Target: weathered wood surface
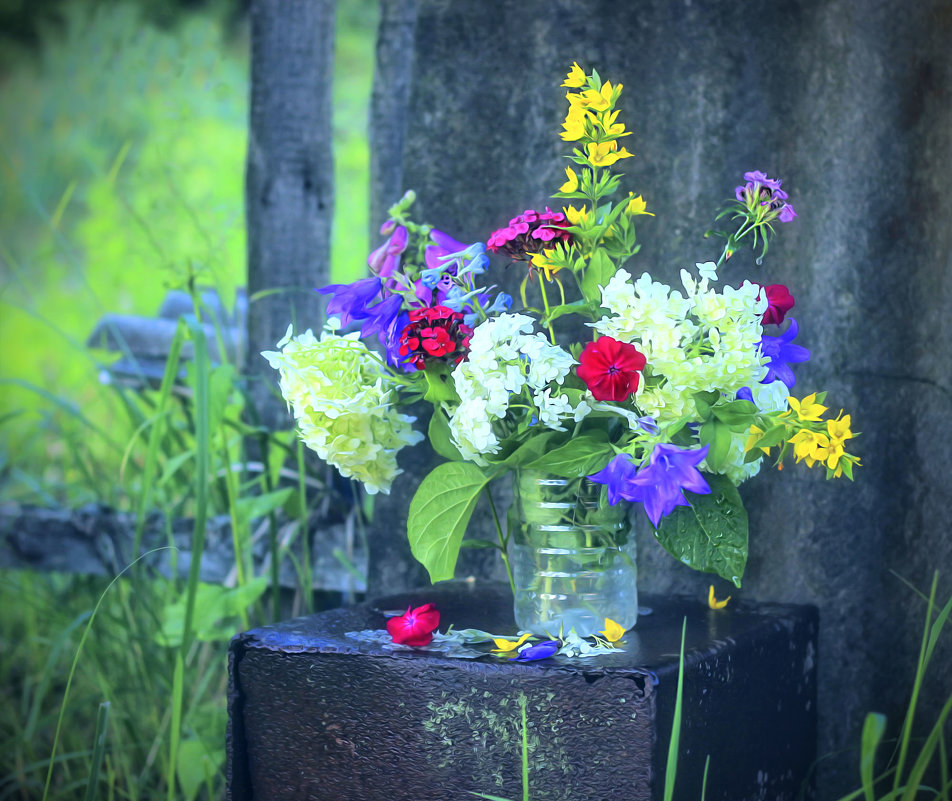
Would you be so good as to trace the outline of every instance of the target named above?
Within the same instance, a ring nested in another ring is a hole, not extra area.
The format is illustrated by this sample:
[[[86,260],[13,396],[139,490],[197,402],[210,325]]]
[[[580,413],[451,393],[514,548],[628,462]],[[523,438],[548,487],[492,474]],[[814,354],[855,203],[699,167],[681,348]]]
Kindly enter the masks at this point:
[[[75,509],[52,509],[3,503],[0,507],[0,568],[28,569],[114,576],[133,561],[135,516],[94,504]],[[360,572],[366,569],[366,556],[352,523],[325,524],[312,534],[313,589],[340,592],[348,596],[365,591],[365,582],[351,574],[333,552],[338,548]],[[170,577],[176,563],[179,577],[188,577],[194,521],[185,518],[171,521],[171,544],[164,515],[154,513],[148,517],[144,530],[140,555],[164,546],[175,545],[175,563],[172,551],[168,546],[142,560],[163,576]],[[230,521],[226,515],[209,520],[200,576],[202,581],[230,585],[236,581],[234,552]],[[270,540],[265,523],[253,529],[252,551],[256,576],[270,573]],[[300,538],[296,536],[297,521],[279,520],[278,543],[294,543],[290,549],[300,562],[302,550]],[[298,587],[298,580],[290,558],[283,558],[279,573],[281,586]]]
[[[291,322],[297,330],[320,329],[322,302],[313,289],[329,282],[330,234],[334,202],[331,108],[335,3],[331,0],[254,0],[251,5],[251,99],[246,181],[246,213],[248,228],[248,286],[250,299],[246,372],[251,376],[250,392],[263,422],[274,428],[286,426],[285,406],[276,396],[275,374],[259,352],[273,349]],[[255,294],[267,290],[280,290],[262,298]]]

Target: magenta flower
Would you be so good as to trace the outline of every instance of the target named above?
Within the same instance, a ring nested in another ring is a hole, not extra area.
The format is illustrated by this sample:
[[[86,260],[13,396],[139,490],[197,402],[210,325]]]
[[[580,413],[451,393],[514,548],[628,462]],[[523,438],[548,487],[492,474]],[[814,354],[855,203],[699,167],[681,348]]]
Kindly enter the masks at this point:
[[[389,619],[386,624],[387,630],[395,643],[418,647],[427,645],[433,640],[433,632],[439,627],[440,614],[433,603],[428,603],[414,609],[409,608],[404,615]]]
[[[762,317],[762,323],[779,325],[784,319],[786,315],[795,304],[794,299],[785,285],[774,284],[772,285],[762,286],[762,291],[768,302],[768,307]]]
[[[388,220],[381,228],[381,234],[390,234],[388,238],[382,245],[372,252],[368,258],[368,264],[375,275],[385,278],[390,276],[399,269],[402,254],[406,249],[408,241],[408,231],[404,226],[395,224],[392,220]]]
[[[528,261],[531,255],[540,252],[544,245],[557,241],[567,242],[571,241],[571,235],[565,230],[570,224],[562,212],[554,212],[547,206],[544,213],[529,209],[522,214],[510,220],[508,226],[494,231],[490,236],[486,244],[488,251],[501,252],[515,260]]]

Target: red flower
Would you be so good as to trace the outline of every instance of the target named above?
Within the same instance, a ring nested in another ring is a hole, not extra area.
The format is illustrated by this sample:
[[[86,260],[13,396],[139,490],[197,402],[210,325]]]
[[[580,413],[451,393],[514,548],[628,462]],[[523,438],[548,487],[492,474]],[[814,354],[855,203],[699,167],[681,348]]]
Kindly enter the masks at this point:
[[[620,342],[610,337],[603,336],[586,345],[580,356],[577,372],[597,401],[623,401],[636,392],[639,385],[640,371],[646,366],[646,358],[632,344]]]
[[[395,643],[413,646],[426,646],[433,640],[433,631],[437,629],[440,619],[440,614],[432,602],[413,609],[409,608],[404,615],[389,619],[386,624],[387,630]]]
[[[409,323],[405,326],[400,335],[399,355],[419,371],[425,369],[427,358],[438,358],[457,364],[463,359],[468,349],[472,329],[463,323],[464,315],[446,307],[438,305],[433,307],[419,308],[410,311],[408,315]]]
[[[783,322],[786,313],[796,304],[786,285],[776,284],[775,285],[763,286],[762,289],[766,296],[769,304],[762,318],[762,324],[779,324]]]

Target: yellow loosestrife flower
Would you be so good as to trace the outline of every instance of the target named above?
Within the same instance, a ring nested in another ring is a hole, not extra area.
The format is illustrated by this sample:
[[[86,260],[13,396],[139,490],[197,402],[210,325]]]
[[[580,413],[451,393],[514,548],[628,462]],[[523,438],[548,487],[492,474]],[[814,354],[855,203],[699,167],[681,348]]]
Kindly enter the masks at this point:
[[[830,470],[834,470],[837,477],[842,474],[842,467],[839,463],[846,455],[844,444],[846,440],[853,437],[850,427],[850,414],[844,417],[827,421],[827,429],[829,436],[828,442],[817,449],[815,458],[824,463]]]
[[[605,618],[605,629],[599,633],[603,634],[605,639],[613,643],[619,641],[626,631],[624,627],[609,618]]]
[[[543,252],[532,255],[531,264],[535,267],[544,272],[546,280],[551,281],[554,274],[562,269],[562,265],[553,263],[551,259],[554,253],[554,249],[545,249]]]
[[[571,106],[562,127],[566,130],[560,134],[563,141],[578,141],[588,135],[586,122],[592,119],[591,115],[583,108],[578,106]]]
[[[626,213],[631,216],[642,215],[655,216],[654,213],[648,212],[646,210],[646,202],[641,195],[636,196],[630,193],[628,203],[626,209]]]
[[[605,113],[599,116],[598,121],[605,132],[611,135],[620,136],[626,136],[631,135],[631,132],[626,132],[624,124],[614,122],[620,112],[616,110],[609,113]]]
[[[578,64],[577,62],[573,62],[573,66],[569,71],[564,82],[560,85],[570,88],[579,88],[583,86],[587,83],[587,76]]]
[[[821,462],[826,458],[822,455],[829,444],[829,438],[822,432],[814,432],[804,428],[788,441],[793,446],[796,462],[805,461],[809,467],[813,467],[815,463]]]
[[[828,407],[822,405],[816,402],[816,393],[814,392],[800,400],[792,396],[787,398],[788,405],[801,421],[808,422],[818,422]]]
[[[715,597],[714,586],[710,585],[709,589],[708,604],[709,608],[713,610],[721,609],[725,607],[731,599],[732,596],[728,596],[723,600],[719,600]]]
[[[762,429],[755,425],[750,426],[748,439],[745,445],[745,453],[753,450],[757,443],[764,433]],[[770,447],[761,447],[760,450],[764,453],[769,455],[770,451]]]
[[[567,219],[571,225],[582,225],[589,220],[589,210],[584,207],[577,209],[571,205],[567,207],[563,207],[563,211],[565,214]]]
[[[611,109],[614,90],[610,81],[606,81],[601,90],[587,89],[581,92],[567,94],[566,96],[570,103],[574,107],[579,107],[593,111],[605,111]],[[622,84],[618,84],[617,90],[620,92],[622,88]]]
[[[593,166],[600,167],[606,167],[616,163],[619,159],[631,157],[634,155],[630,153],[624,148],[618,150],[616,141],[598,143],[592,142],[586,145],[587,155],[589,161]]]
[[[577,191],[579,186],[578,176],[571,167],[566,167],[565,170],[567,178],[566,182],[560,186],[559,191],[562,192],[568,193]]]

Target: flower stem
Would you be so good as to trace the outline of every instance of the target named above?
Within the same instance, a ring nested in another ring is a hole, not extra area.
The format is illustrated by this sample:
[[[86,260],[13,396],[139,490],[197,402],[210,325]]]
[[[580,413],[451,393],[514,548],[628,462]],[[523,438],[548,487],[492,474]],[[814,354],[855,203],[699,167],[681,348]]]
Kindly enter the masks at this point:
[[[556,345],[556,339],[552,325],[548,318],[550,312],[550,308],[545,287],[546,280],[540,275],[540,281],[539,283],[543,302],[547,328],[549,332],[551,344]]]
[[[512,572],[509,559],[507,545],[508,545],[507,538],[504,534],[501,525],[491,493],[488,486],[483,488],[489,504],[499,540],[502,559],[506,570],[509,583],[514,596],[516,591]]]

